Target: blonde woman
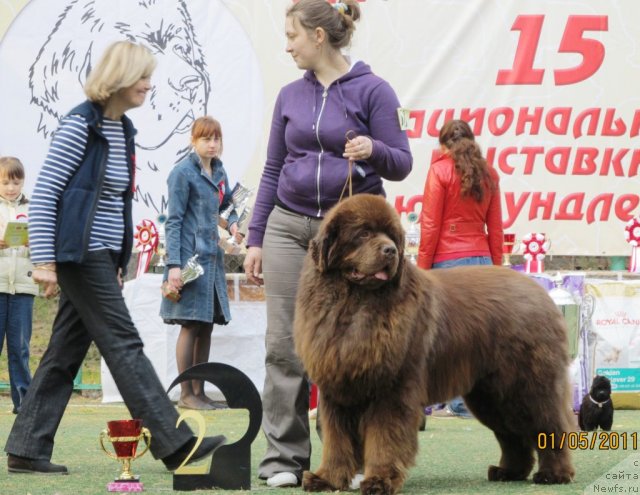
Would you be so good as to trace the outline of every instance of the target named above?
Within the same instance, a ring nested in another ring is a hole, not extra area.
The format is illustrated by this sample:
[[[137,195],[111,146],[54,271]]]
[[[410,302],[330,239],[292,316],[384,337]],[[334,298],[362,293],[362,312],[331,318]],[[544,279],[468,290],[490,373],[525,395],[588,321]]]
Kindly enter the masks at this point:
[[[48,347],[40,363],[9,436],[5,449],[8,454],[8,469],[10,473],[68,474],[67,466],[51,463],[55,434],[73,389],[73,380],[93,340],[106,362],[132,417],[141,419],[152,434],[151,451],[154,457],[162,459],[168,469],[175,470],[189,454],[196,441],[191,430],[183,423],[176,429],[177,414],[143,349],[143,344],[129,314],[121,292],[122,278],[131,254],[133,234],[131,213],[135,171],[134,126],[124,112],[143,104],[151,86],[150,78],[157,62],[147,47],[129,42],[117,42],[110,45],[88,78],[85,90],[88,100],[74,108],[61,122],[54,136],[46,159],[38,177],[29,210],[29,238],[34,266],[33,279],[43,286],[45,296],[54,296],[61,289],[59,306]],[[226,440],[223,436],[205,438],[190,460],[205,457]]]

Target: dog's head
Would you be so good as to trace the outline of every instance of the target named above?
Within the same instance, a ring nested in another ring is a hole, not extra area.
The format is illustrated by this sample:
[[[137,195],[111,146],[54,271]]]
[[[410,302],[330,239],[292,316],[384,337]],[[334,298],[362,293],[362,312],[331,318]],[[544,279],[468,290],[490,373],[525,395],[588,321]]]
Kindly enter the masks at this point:
[[[593,380],[590,392],[591,397],[597,402],[601,402],[605,401],[610,398],[611,392],[611,385],[610,381],[607,377],[598,375]]]
[[[404,261],[404,232],[398,215],[383,197],[369,194],[359,194],[337,204],[330,210],[321,225],[318,234],[310,244],[310,254],[317,270],[322,273],[338,273],[351,283],[371,288],[375,288],[399,278],[401,273]]]

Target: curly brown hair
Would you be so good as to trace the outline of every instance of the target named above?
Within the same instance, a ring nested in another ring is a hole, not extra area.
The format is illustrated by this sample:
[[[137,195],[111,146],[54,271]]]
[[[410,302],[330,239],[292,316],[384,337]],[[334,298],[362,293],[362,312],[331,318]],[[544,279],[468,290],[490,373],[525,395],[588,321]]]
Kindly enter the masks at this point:
[[[495,185],[490,173],[488,165],[468,123],[462,120],[449,120],[442,127],[439,134],[439,143],[446,148],[455,165],[455,169],[461,180],[461,195],[471,195],[477,202],[481,202],[487,190],[494,191]]]

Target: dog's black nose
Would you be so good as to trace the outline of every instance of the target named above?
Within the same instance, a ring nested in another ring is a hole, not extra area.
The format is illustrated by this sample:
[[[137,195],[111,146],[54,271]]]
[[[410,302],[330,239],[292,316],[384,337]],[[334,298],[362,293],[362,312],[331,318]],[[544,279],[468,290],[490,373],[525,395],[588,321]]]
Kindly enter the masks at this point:
[[[397,253],[397,249],[395,245],[394,245],[389,244],[382,247],[382,251],[385,256],[390,257],[395,256]]]

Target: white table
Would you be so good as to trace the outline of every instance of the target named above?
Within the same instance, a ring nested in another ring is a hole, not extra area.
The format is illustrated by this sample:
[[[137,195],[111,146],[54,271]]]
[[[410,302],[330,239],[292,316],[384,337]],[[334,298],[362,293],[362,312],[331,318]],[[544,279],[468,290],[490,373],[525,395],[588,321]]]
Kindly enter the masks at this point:
[[[262,393],[265,373],[264,361],[265,357],[264,337],[266,328],[266,307],[264,301],[240,301],[237,289],[236,294],[230,301],[232,320],[227,326],[215,325],[212,336],[211,351],[209,361],[229,364],[244,372],[253,382],[259,393]],[[160,289],[162,274],[147,273],[135,279],[125,283],[124,298],[145,346],[145,353],[152,363],[165,389],[169,386],[178,374],[175,356],[176,343],[180,327],[175,325],[166,325],[159,316],[161,297]],[[101,375],[103,402],[121,402],[122,398],[103,359],[101,365]],[[222,395],[216,387],[208,384],[206,388],[207,394],[218,400],[223,400]],[[179,393],[179,386],[175,386],[170,395],[172,400],[177,400]]]

